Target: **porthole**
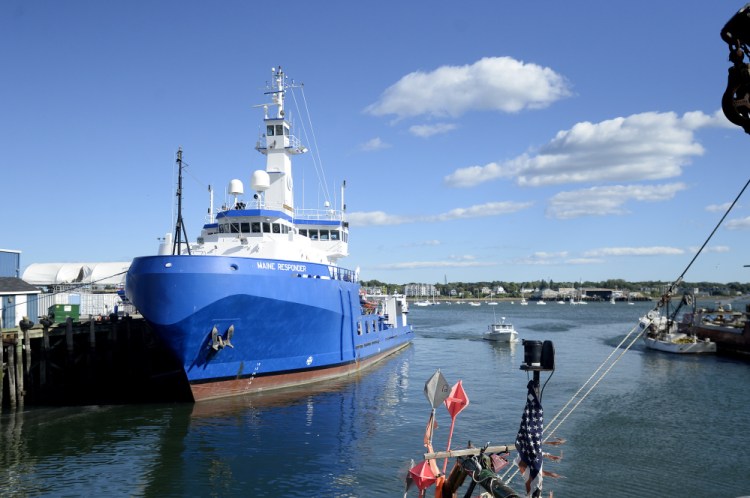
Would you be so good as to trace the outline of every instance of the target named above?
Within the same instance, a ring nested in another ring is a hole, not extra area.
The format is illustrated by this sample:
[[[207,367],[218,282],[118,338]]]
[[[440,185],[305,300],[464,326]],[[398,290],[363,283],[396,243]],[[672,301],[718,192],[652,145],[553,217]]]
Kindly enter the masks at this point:
[[[234,271],[238,270],[238,265],[233,263],[233,264],[230,265],[230,269]]]

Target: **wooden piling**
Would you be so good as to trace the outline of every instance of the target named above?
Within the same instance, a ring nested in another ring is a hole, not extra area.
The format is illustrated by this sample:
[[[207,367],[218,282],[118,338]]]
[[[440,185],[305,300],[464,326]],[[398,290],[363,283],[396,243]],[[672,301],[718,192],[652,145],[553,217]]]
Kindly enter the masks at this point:
[[[4,356],[5,346],[2,339],[2,335],[0,332],[0,411],[2,410],[2,406],[4,387],[4,369],[5,371]]]
[[[24,384],[30,384],[30,371],[32,363],[32,353],[30,337],[31,337],[31,331],[30,329],[33,324],[29,322],[28,327],[20,327],[24,335],[24,343],[23,347],[24,355]],[[26,317],[23,318],[26,320]]]
[[[23,402],[23,398],[25,390],[24,385],[24,376],[23,353],[23,341],[19,333],[16,334],[16,352],[15,356],[16,372],[17,403],[22,404]]]
[[[50,343],[49,340],[49,322],[43,319],[42,324],[43,328],[42,337],[42,356],[39,364],[40,372],[40,386],[45,387],[47,383],[47,367],[49,356]]]
[[[68,356],[72,364],[74,350],[73,333],[72,326],[73,322],[71,317],[67,317],[66,322],[66,329],[65,333]]]
[[[95,354],[96,347],[96,343],[95,322],[90,315],[89,322],[89,337],[90,351]]]
[[[8,372],[8,380],[10,401],[10,405],[11,409],[15,409],[16,405],[16,384],[15,379],[16,375],[15,360],[15,349],[11,344],[8,348],[8,362],[7,366]]]

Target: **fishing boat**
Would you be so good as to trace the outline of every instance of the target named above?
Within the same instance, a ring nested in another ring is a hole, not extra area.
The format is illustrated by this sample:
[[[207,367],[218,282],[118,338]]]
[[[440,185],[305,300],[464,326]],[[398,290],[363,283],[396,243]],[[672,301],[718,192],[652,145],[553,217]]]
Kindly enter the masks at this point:
[[[700,339],[696,335],[683,332],[679,330],[679,324],[672,318],[653,310],[640,318],[638,326],[642,334],[642,340],[647,348],[665,352],[681,354],[686,353],[715,353],[717,349],[716,343],[706,339]]]
[[[483,337],[486,340],[497,342],[510,343],[518,342],[518,334],[513,325],[505,321],[506,317],[501,317],[500,321],[496,321],[488,326],[488,330]]]
[[[349,229],[343,199],[345,183],[341,190],[340,209],[335,209],[327,199],[321,209],[296,209],[292,173],[292,157],[308,151],[293,133],[285,103],[286,93],[298,87],[278,67],[265,94],[262,132],[255,147],[266,159],[265,170],[254,171],[251,176],[252,200],[243,201],[244,187],[240,180],[230,180],[228,193],[233,199],[213,216],[213,199],[209,204],[209,218],[196,242],[189,242],[181,215],[182,151],[177,152],[179,171],[177,220],[173,237],[166,236],[158,255],[134,258],[126,277],[126,295],[179,362],[196,401],[295,386],[356,373],[408,345],[415,334],[407,321],[408,305],[404,295],[372,296],[362,304],[359,271],[339,266],[338,261],[349,254]]]

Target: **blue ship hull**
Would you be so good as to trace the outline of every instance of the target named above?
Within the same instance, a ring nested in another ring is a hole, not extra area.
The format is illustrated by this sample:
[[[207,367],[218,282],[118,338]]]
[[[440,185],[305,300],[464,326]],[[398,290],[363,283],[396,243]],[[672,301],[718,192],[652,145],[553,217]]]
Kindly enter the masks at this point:
[[[303,384],[353,373],[408,345],[414,335],[411,326],[394,321],[394,317],[362,313],[359,294],[360,287],[348,272],[327,265],[223,256],[164,255],[134,258],[127,277],[126,295],[182,364],[196,401]]]

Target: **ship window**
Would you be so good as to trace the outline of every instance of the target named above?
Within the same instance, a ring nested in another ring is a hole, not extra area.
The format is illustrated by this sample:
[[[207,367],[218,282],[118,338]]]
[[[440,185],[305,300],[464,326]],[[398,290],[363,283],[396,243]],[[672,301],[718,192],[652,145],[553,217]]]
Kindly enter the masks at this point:
[[[320,230],[320,240],[325,240],[325,241],[329,240],[329,231],[327,230]]]
[[[267,136],[273,136],[274,134],[274,126],[272,125],[268,125],[267,128]]]
[[[260,233],[261,231],[261,227],[260,222],[255,222],[251,223],[251,232],[254,233]]]
[[[283,234],[287,234],[289,231],[289,227],[285,225],[281,225],[281,230]]]
[[[282,125],[276,125],[276,134],[277,136],[281,136],[284,135],[284,130]]]
[[[336,241],[340,239],[338,230],[332,230],[330,234],[330,238],[331,240]]]
[[[239,233],[239,224],[235,223],[233,223],[230,225],[231,229],[231,233]]]
[[[250,223],[248,223],[244,222],[246,223],[241,223],[241,232],[244,233],[249,233],[250,231]]]
[[[362,335],[362,323],[358,321],[357,324],[357,335]]]
[[[310,231],[309,229],[310,238],[313,240],[318,240],[318,230],[316,229],[311,229]]]
[[[365,323],[365,333],[368,334],[370,333],[370,322],[368,321],[366,322]]]
[[[273,223],[272,226],[272,232],[277,234],[280,233],[280,225],[277,223]]]
[[[270,233],[270,223],[266,222],[263,222],[262,226],[263,228],[263,233]]]
[[[308,231],[305,229],[300,229],[299,232],[300,235],[307,237],[308,235]]]

